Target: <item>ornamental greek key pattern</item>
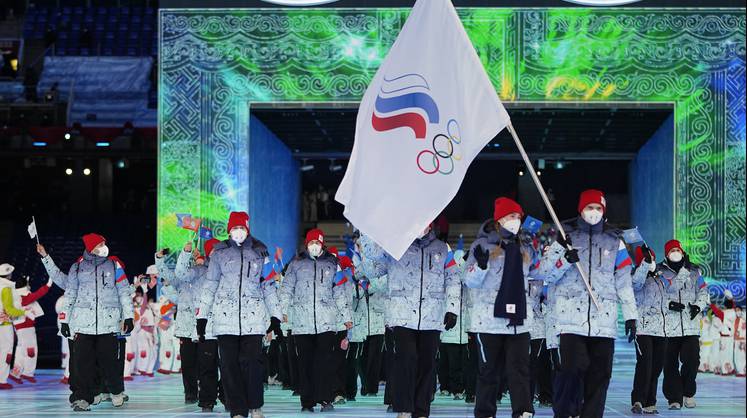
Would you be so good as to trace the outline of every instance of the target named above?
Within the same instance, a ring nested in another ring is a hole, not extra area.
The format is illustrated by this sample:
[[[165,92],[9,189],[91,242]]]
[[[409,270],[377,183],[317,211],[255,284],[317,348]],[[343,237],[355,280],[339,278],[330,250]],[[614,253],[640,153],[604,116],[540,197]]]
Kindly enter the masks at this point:
[[[745,278],[745,16],[742,10],[706,9],[510,9],[464,8],[458,13],[497,91],[505,101],[596,101],[673,103],[675,111],[675,181],[679,185],[675,205],[676,238],[684,241],[714,283]],[[196,210],[219,234],[229,207],[248,203],[247,179],[249,102],[359,100],[406,19],[407,9],[241,9],[177,10],[160,10],[160,97],[159,244],[166,245],[182,241],[184,232],[172,226],[173,213]]]

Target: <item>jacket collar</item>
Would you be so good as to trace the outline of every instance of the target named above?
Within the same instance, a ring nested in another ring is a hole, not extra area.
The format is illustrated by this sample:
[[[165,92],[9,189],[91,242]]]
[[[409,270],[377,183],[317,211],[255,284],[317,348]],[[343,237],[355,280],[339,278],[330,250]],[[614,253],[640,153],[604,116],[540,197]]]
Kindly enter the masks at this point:
[[[412,244],[419,248],[424,248],[428,246],[436,239],[435,233],[432,228],[424,237],[420,238],[416,238]]]
[[[108,259],[105,257],[101,257],[93,254],[87,251],[84,251],[83,255],[83,259],[87,261],[92,263],[97,266],[102,264]]]
[[[588,223],[579,215],[576,220],[576,228],[581,231],[591,235],[601,233],[604,229],[605,220],[603,220],[596,224],[592,225]]]
[[[0,278],[0,287],[8,287],[15,288],[15,283],[14,281],[3,278]]]

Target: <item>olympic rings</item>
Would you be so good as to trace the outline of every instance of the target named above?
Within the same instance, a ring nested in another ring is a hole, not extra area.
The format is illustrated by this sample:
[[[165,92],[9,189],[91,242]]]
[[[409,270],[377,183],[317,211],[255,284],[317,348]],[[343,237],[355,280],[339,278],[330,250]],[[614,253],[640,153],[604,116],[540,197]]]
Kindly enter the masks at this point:
[[[454,151],[453,147],[452,142],[446,135],[442,134],[438,134],[433,138],[432,145],[434,150],[437,155],[442,158],[446,159],[452,156]],[[445,138],[448,144],[449,151],[445,153],[439,150],[437,146],[436,142],[439,137]]]
[[[424,173],[430,175],[440,171],[440,162],[437,156],[433,151],[427,150],[423,150],[418,154],[417,159],[417,164],[419,169]],[[432,171],[425,170],[421,164],[421,158],[425,154],[431,154],[434,167]]]
[[[454,143],[459,144],[461,143],[461,132],[459,123],[454,119],[450,119],[447,124],[447,132],[449,136],[449,137]],[[452,125],[455,125],[456,133],[452,133]]]
[[[447,135],[440,133],[435,135],[432,140],[432,150],[423,150],[417,155],[416,162],[419,169],[424,173],[430,175],[437,173],[444,175],[448,175],[454,172],[455,166],[454,160],[461,161],[462,155],[455,155],[455,149],[454,144],[461,144],[460,130],[459,123],[454,119],[450,119],[447,124]],[[422,159],[425,154],[431,155],[432,162],[430,164],[433,168],[425,169],[423,165],[429,165]],[[444,166],[441,159],[450,161],[450,168],[447,170],[442,169]],[[445,146],[446,150],[441,148]]]

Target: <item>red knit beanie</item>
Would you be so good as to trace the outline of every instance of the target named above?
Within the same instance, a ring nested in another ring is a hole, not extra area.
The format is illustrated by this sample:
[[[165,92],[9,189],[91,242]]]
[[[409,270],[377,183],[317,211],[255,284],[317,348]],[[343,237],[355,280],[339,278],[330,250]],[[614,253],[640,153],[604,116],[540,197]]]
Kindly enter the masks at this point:
[[[669,256],[668,255],[672,249],[678,249],[684,254],[685,252],[681,245],[681,243],[677,240],[673,239],[665,243],[665,256]]]
[[[644,256],[641,245],[635,248],[635,263],[638,267],[640,265],[644,258]],[[653,250],[649,250],[651,251],[652,259],[655,260],[655,254]]]
[[[327,251],[332,254],[339,258],[339,252],[336,246],[331,246],[333,247],[329,247]]]
[[[581,193],[578,206],[578,212],[582,213],[585,207],[590,204],[600,204],[603,208],[603,213],[606,213],[606,200],[603,192],[593,189],[589,189]]]
[[[322,230],[320,229],[313,229],[309,231],[306,233],[305,245],[307,245],[312,241],[319,241],[323,246],[324,242],[324,234]]]
[[[493,219],[496,221],[512,213],[519,213],[521,217],[524,215],[523,211],[520,205],[512,199],[504,197],[500,197],[495,200],[494,207],[494,214]]]
[[[98,245],[106,241],[104,237],[100,235],[94,233],[90,233],[83,236],[82,238],[86,251],[90,253]]]
[[[229,233],[233,228],[238,227],[244,227],[249,233],[249,215],[245,212],[231,212],[229,218],[227,229]]]
[[[214,238],[212,238],[204,242],[204,249],[205,253],[204,254],[205,256],[209,256],[213,249],[214,245],[220,242],[220,241]]]

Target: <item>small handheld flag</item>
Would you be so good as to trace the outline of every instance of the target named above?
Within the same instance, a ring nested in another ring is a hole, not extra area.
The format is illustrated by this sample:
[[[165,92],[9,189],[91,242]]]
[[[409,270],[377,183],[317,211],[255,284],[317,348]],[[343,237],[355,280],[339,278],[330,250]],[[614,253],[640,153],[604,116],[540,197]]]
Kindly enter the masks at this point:
[[[28,227],[28,232],[30,236],[31,239],[36,238],[37,242],[37,244],[39,244],[39,240],[36,226],[35,222],[35,219],[32,215],[32,222]]]
[[[537,234],[540,230],[543,224],[543,222],[531,216],[527,215],[527,216],[522,226],[523,230],[532,234]]]
[[[205,240],[209,240],[213,238],[213,234],[211,229],[207,227],[201,226],[199,229],[199,236],[200,238]]]
[[[267,258],[264,264],[261,277],[261,283],[265,284],[274,280],[277,274],[277,272],[273,263],[272,264]]]
[[[198,218],[193,218],[191,214],[176,214],[177,222],[177,227],[178,227],[196,232],[198,232],[202,221]]]
[[[634,244],[645,242],[637,227],[622,231],[622,238],[625,243],[631,246],[634,246]]]
[[[464,250],[464,238],[463,234],[459,234],[459,239],[456,246],[457,250]]]

